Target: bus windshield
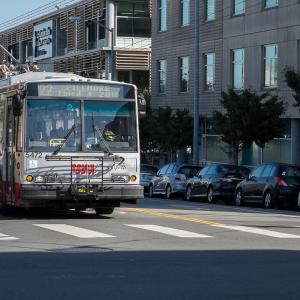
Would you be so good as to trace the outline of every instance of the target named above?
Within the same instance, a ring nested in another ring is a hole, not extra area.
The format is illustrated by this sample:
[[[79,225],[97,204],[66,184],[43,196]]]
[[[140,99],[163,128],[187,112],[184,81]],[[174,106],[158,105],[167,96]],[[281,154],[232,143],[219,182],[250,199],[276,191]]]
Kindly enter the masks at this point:
[[[58,99],[52,100],[46,100],[28,99],[27,104],[26,147],[27,151],[55,152],[62,145],[61,152],[76,152],[81,151],[92,152],[137,151],[137,136],[135,110],[135,102],[121,101],[85,100],[82,108],[80,100],[64,100]],[[82,148],[82,137],[85,139]],[[82,128],[85,128],[82,135]]]
[[[95,101],[85,101],[84,108],[85,147],[85,151],[103,151],[107,150],[116,151],[137,151],[137,138],[135,112],[135,102],[119,101],[112,102],[110,101]]]
[[[27,120],[26,149],[29,151],[39,151],[52,152],[60,145],[64,143],[63,150],[72,152],[81,150],[81,130],[80,101],[70,100],[27,100]],[[66,140],[67,135],[70,134],[69,138]]]

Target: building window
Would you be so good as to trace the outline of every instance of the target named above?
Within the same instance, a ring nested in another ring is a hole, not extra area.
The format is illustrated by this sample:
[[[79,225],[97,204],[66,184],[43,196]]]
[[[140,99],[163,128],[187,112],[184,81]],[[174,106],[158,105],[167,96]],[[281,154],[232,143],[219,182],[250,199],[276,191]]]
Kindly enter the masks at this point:
[[[159,0],[159,31],[166,31],[167,29],[167,0]]]
[[[264,46],[264,86],[267,87],[277,87],[278,71],[277,72],[278,66],[278,45],[276,44],[272,44],[274,45],[270,45]]]
[[[180,92],[187,92],[189,87],[189,57],[181,57],[179,58],[180,76]]]
[[[244,49],[237,49],[232,51],[233,73],[233,88],[236,89],[244,89]]]
[[[190,19],[190,0],[181,0],[181,26],[185,26],[189,25]]]
[[[278,6],[278,0],[265,0],[265,8],[274,7],[274,6]]]
[[[159,85],[158,89],[159,93],[165,93],[166,91],[166,86],[167,62],[166,60],[159,60],[158,63],[158,71]]]
[[[213,53],[208,53],[204,55],[205,67],[205,90],[213,90],[214,88],[214,81],[215,63],[215,54]]]
[[[151,23],[149,6],[146,2],[145,4],[141,3],[119,2],[117,8],[117,33],[119,37],[151,37]]]
[[[233,7],[233,14],[235,15],[244,14],[245,12],[245,0],[234,0]]]
[[[214,20],[215,18],[215,0],[206,0],[206,21]]]

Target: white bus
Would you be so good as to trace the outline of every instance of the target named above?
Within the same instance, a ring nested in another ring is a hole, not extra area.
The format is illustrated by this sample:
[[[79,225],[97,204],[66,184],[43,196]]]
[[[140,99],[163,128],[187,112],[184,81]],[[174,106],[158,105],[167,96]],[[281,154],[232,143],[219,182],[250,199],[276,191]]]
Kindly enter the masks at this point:
[[[28,72],[0,80],[0,172],[1,190],[0,201],[2,209],[13,207],[73,208],[79,210],[93,207],[98,214],[110,214],[123,200],[132,202],[143,197],[143,189],[139,183],[140,177],[140,162],[137,90],[134,85],[104,80],[90,79],[71,74],[40,72]]]

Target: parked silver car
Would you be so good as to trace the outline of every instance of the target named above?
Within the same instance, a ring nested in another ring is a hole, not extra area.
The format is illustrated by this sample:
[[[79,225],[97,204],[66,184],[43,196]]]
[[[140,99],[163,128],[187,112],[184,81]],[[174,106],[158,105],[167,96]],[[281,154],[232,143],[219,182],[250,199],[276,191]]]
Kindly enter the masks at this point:
[[[149,185],[149,198],[156,194],[163,194],[169,200],[173,194],[178,193],[184,194],[185,192],[186,183],[187,179],[193,177],[202,167],[195,165],[182,164],[172,163],[166,165],[162,167],[152,179]]]
[[[152,179],[159,169],[156,167],[152,165],[145,164],[141,164],[140,181],[140,183],[143,187],[144,185],[144,192],[147,193],[149,188],[150,183]]]

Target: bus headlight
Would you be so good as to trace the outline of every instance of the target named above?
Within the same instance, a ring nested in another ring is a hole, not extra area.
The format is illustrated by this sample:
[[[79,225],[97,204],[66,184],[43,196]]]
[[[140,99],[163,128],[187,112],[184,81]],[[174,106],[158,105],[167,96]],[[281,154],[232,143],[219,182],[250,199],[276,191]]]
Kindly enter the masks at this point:
[[[27,177],[26,175],[26,181],[31,182],[33,181],[33,176],[32,175],[28,175]]]
[[[137,176],[135,175],[131,175],[130,178],[131,181],[133,182],[137,180]]]
[[[38,183],[43,183],[45,180],[46,179],[42,176],[38,176],[35,178],[35,182]]]

